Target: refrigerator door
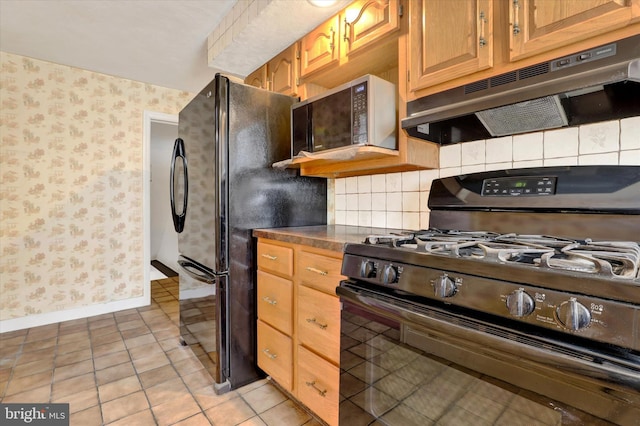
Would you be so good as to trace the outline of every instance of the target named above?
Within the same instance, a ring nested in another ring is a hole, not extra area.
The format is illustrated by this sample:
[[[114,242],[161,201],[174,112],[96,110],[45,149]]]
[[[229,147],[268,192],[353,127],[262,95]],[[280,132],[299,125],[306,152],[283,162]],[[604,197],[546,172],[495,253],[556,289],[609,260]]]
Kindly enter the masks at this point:
[[[226,185],[228,198],[223,201],[225,216],[221,233],[223,246],[221,263],[229,268],[229,280],[227,289],[228,337],[229,380],[232,390],[260,378],[260,373],[256,371],[256,256],[256,242],[252,236],[252,229],[291,226],[326,224],[326,179],[300,177],[296,170],[274,169],[272,164],[290,157],[291,147],[290,110],[295,98],[228,81],[228,90],[224,91],[228,103],[227,116],[228,128],[219,133],[227,138],[228,165]]]
[[[219,183],[219,164],[221,160],[217,138],[216,124],[215,79],[191,101],[179,114],[178,134],[182,144],[177,150],[184,157],[183,164],[188,164],[188,176],[185,172],[184,188],[188,188],[188,202],[183,210],[182,232],[178,234],[178,244],[181,257],[213,274],[221,272],[217,264],[216,246],[219,238],[219,233],[217,221],[220,216],[217,200],[220,194]],[[174,186],[174,180],[170,183]]]

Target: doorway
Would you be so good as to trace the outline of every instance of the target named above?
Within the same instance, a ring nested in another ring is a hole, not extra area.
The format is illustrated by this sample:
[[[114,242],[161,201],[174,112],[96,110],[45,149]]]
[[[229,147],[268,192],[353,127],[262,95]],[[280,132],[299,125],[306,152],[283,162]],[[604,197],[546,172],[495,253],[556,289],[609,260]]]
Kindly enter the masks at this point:
[[[178,248],[177,235],[174,230],[170,212],[169,197],[169,179],[171,156],[174,142],[178,134],[178,116],[168,114],[145,111],[144,116],[144,137],[143,160],[145,165],[143,174],[144,210],[144,262],[145,296],[149,297],[150,303],[150,281],[170,276],[178,270]]]

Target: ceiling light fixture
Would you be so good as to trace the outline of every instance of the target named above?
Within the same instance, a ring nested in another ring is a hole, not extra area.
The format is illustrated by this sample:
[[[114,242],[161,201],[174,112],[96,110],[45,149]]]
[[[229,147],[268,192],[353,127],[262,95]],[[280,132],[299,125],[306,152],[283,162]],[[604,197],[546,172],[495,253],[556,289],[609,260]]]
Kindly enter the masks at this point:
[[[336,4],[338,0],[307,0],[310,4],[316,7],[324,7],[322,8],[330,7]]]

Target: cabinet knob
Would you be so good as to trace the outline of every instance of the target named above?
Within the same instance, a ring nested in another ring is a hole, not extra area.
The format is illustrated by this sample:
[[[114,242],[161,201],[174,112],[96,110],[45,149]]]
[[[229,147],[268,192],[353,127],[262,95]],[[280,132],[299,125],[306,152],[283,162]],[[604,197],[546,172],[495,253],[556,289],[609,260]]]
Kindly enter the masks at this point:
[[[277,256],[269,255],[270,254],[263,253],[261,256],[270,260],[277,260],[278,258]]]

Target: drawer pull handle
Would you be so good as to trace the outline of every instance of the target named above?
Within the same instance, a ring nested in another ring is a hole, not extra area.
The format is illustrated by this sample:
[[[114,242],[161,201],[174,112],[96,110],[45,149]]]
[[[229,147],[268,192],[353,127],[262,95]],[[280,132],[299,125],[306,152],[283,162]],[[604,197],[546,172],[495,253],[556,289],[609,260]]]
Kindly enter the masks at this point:
[[[266,355],[268,357],[271,359],[273,359],[277,358],[277,354],[273,354],[268,350],[270,349],[264,349],[263,351]]]
[[[274,261],[278,259],[278,257],[276,256],[270,255],[265,253],[264,252],[261,256],[270,260],[272,260]]]
[[[311,387],[316,390],[321,397],[325,397],[326,395],[327,389],[323,390],[317,387],[315,381],[311,381],[313,382],[305,382],[308,387]]]
[[[277,304],[277,300],[272,299],[267,296],[265,296],[264,298],[263,296],[263,301],[264,301],[271,305],[275,305]]]
[[[320,270],[320,269],[315,268],[311,267],[307,267],[306,270],[320,275],[324,276],[328,275],[328,272]]]
[[[327,324],[322,324],[318,322],[317,322],[316,318],[307,318],[306,320],[308,323],[316,325],[323,330],[327,328]]]

